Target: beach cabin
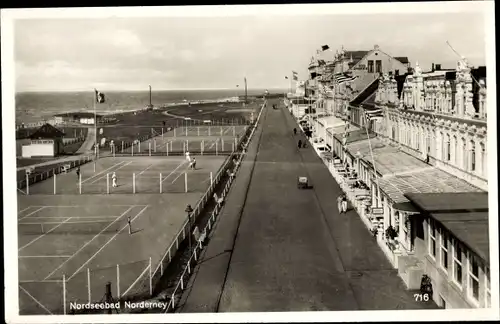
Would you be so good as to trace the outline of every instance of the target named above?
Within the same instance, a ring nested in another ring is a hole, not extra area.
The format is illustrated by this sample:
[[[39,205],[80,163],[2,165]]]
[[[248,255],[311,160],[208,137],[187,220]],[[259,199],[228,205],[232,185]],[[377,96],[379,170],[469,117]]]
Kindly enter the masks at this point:
[[[62,131],[47,123],[42,126],[30,136],[31,143],[28,145],[22,145],[22,157],[39,157],[43,156],[48,157],[52,157],[64,152],[63,151],[63,138],[65,134]]]

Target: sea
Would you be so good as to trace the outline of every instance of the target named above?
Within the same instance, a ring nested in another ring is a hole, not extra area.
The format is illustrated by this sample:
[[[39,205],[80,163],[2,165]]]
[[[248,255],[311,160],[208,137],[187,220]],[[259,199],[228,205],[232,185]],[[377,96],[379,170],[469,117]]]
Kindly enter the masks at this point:
[[[16,124],[37,122],[52,118],[55,114],[71,112],[93,112],[93,108],[94,92],[21,92],[16,94],[15,98],[16,116]],[[233,100],[239,96],[243,96],[244,92],[238,89],[230,89],[218,90],[170,90],[156,91],[152,90],[151,95],[152,99],[151,101],[154,106],[173,106],[187,102],[200,101],[207,102],[221,100]],[[96,110],[97,114],[110,114],[137,110],[143,108],[149,104],[149,91],[113,91],[103,92],[106,99],[105,103],[96,104]],[[266,89],[248,89],[248,96],[262,95]]]

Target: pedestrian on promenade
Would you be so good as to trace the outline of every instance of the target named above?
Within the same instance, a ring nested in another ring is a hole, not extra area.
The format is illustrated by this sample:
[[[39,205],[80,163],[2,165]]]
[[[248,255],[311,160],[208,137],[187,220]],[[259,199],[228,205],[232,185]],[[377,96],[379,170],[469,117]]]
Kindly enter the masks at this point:
[[[80,178],[80,167],[78,166],[76,170],[77,178],[77,182]]]
[[[297,129],[295,128],[293,130],[295,136],[297,133]]]
[[[347,199],[345,193],[342,198],[342,213],[346,213],[347,211]]]
[[[113,172],[112,177],[112,185],[115,189],[117,186],[117,179],[116,172]]]
[[[343,195],[339,195],[337,198],[337,204],[338,210],[341,215],[342,212],[342,199]]]
[[[302,146],[302,142],[300,139],[298,142],[298,148],[300,149]]]

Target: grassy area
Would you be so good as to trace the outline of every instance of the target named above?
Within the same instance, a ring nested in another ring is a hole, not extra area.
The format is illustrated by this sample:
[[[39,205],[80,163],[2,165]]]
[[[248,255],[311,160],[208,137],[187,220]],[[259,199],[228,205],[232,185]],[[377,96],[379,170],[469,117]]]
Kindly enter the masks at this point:
[[[160,110],[152,111],[142,111],[135,113],[126,113],[115,115],[118,121],[115,125],[111,125],[99,126],[98,132],[102,128],[104,134],[97,136],[100,138],[106,138],[106,142],[105,146],[108,146],[109,141],[113,140],[117,146],[122,144],[120,142],[129,143],[137,139],[143,139],[151,136],[151,128],[160,133],[165,121],[165,128],[170,127],[175,127],[183,125],[184,120],[165,115],[163,112],[167,111],[180,116],[191,116],[195,119],[211,119],[215,125],[223,119],[228,120],[233,119],[242,119],[249,120],[250,114],[247,109],[256,109],[259,105],[261,101],[257,101],[248,105],[241,113],[226,113],[225,110],[233,110],[239,106],[241,108],[241,104],[230,103],[221,105],[212,103],[188,106],[183,106],[171,107]],[[196,121],[190,121],[195,123]]]

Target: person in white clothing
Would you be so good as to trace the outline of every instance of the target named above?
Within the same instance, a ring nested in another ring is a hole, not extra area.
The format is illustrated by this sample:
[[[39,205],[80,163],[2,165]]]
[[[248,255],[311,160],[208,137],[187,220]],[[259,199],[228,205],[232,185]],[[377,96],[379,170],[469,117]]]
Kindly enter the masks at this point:
[[[189,162],[191,162],[190,152],[189,154],[188,150],[185,154],[186,156],[186,160]]]
[[[113,187],[117,187],[117,177],[115,172],[113,172],[112,177],[112,185]]]

